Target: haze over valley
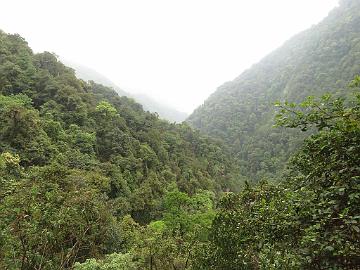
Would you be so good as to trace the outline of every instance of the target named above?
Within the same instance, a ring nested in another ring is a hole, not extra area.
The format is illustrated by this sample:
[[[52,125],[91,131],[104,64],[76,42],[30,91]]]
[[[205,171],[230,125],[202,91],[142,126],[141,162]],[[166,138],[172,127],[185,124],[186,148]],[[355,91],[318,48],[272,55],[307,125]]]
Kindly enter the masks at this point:
[[[299,1],[277,0],[267,1],[261,0],[245,1],[231,0],[219,1],[215,0],[179,1],[158,0],[148,1],[143,0],[127,1],[108,0],[104,3],[100,1],[71,0],[57,1],[36,0],[32,1],[18,0],[6,0],[2,2],[4,12],[0,18],[0,24],[3,31],[11,33],[18,33],[26,39],[35,52],[49,51],[54,52],[61,58],[95,70],[108,78],[127,93],[144,94],[155,100],[176,110],[190,114],[220,85],[231,80],[296,34],[319,22],[338,4],[338,0],[307,0]]]
[[[66,64],[70,67],[74,69],[77,77],[86,81],[90,81],[91,80],[104,85],[112,88],[121,96],[127,96],[133,98],[143,106],[144,110],[152,112],[158,114],[160,118],[167,120],[171,122],[177,122],[179,123],[183,121],[187,118],[188,114],[177,110],[165,104],[159,102],[150,97],[145,94],[137,93],[132,93],[126,92],[105,76],[99,73],[95,70],[91,69],[80,64],[65,60],[61,61]]]

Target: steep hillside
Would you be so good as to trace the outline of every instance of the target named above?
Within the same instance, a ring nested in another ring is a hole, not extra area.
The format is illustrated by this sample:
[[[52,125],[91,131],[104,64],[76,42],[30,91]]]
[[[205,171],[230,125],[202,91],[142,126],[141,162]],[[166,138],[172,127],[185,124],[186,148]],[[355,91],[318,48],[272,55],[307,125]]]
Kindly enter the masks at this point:
[[[278,49],[235,79],[219,87],[217,91],[208,98],[203,105],[194,111],[187,121],[202,132],[224,140],[231,147],[238,158],[242,173],[250,180],[256,181],[264,177],[271,178],[282,170],[289,156],[300,140],[299,136],[295,136],[291,132],[273,128],[275,111],[274,103],[278,100],[300,101],[305,97],[311,95],[320,95],[328,91],[334,91],[340,94],[347,94],[347,84],[355,74],[360,73],[360,1],[356,0],[341,1],[340,6],[332,11],[327,18],[317,25],[295,36]]]
[[[141,105],[126,97],[120,97],[113,89],[91,82],[87,83],[76,78],[73,70],[65,66],[51,53],[34,54],[24,39],[17,35],[9,35],[0,31],[0,263],[0,269],[69,269],[75,261],[81,261],[91,257],[101,257],[104,253],[118,250],[126,245],[123,234],[119,234],[119,220],[127,214],[141,224],[146,224],[153,220],[161,217],[164,209],[163,197],[170,192],[183,192],[185,197],[203,192],[202,199],[196,205],[197,209],[223,190],[238,186],[234,181],[236,172],[231,159],[220,143],[194,132],[187,124],[172,124],[158,119],[157,115],[144,112]]]
[[[64,63],[74,69],[77,77],[86,81],[90,81],[91,80],[97,83],[99,83],[112,88],[121,96],[126,96],[134,99],[143,106],[144,110],[154,113],[156,112],[160,118],[167,120],[171,122],[175,122],[180,123],[186,119],[188,115],[162,103],[158,102],[152,98],[144,94],[139,94],[129,93],[125,91],[118,86],[105,76],[94,70],[84,66],[65,60]]]

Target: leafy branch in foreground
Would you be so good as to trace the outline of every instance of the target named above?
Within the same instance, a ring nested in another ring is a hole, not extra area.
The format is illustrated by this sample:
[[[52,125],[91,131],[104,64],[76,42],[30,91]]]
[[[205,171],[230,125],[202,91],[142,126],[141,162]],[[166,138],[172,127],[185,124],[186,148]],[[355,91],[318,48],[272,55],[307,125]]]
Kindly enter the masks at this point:
[[[210,235],[210,242],[199,256],[197,269],[357,269],[360,264],[360,95],[355,92],[354,99],[348,100],[327,95],[319,99],[311,97],[300,104],[287,103],[278,105],[280,109],[277,119],[277,125],[304,130],[315,127],[318,131],[305,140],[302,146],[289,164],[289,175],[278,185],[263,183],[253,187],[249,186],[238,194],[230,194],[224,197],[214,221]],[[352,85],[357,86],[360,78],[357,77]]]

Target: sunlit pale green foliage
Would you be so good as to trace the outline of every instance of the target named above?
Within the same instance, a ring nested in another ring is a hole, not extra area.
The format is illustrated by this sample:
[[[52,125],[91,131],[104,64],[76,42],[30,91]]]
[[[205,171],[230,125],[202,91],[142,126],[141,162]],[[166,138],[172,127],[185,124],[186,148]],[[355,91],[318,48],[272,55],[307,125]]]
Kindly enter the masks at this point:
[[[135,262],[132,261],[132,256],[129,254],[112,253],[114,254],[107,255],[105,259],[101,260],[92,259],[88,259],[85,263],[79,264],[81,263],[76,263],[74,267],[74,270],[135,270],[139,269],[139,264]]]

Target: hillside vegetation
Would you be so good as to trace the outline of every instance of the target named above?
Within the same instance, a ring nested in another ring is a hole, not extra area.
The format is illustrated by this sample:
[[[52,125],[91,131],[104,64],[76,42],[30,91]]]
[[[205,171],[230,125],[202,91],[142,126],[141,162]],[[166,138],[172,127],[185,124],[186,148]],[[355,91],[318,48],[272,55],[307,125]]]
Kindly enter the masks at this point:
[[[65,66],[51,53],[33,54],[25,40],[18,35],[10,35],[0,32],[0,211],[0,269],[57,269],[70,266],[76,261],[118,250],[122,243],[118,235],[118,221],[128,214],[139,224],[146,224],[163,216],[164,204],[163,198],[170,192],[177,192],[185,196],[202,194],[204,202],[212,201],[223,190],[239,187],[235,180],[236,171],[231,158],[220,144],[215,141],[200,135],[185,124],[178,125],[159,120],[156,115],[143,111],[141,105],[126,97],[120,97],[111,89],[93,82],[88,83],[76,78],[73,70]]]
[[[307,96],[314,95],[319,96],[327,92],[333,93],[341,96],[350,93],[346,85],[355,75],[360,73],[360,1],[356,0],[341,1],[339,8],[334,9],[327,18],[317,25],[297,35],[288,41],[281,47],[247,70],[236,79],[221,86],[188,118],[187,122],[202,132],[223,140],[231,147],[241,169],[241,173],[246,180],[256,182],[264,178],[269,179],[276,178],[284,168],[289,156],[293,153],[304,137],[284,129],[273,129],[275,112],[274,102],[279,101],[299,102]]]

